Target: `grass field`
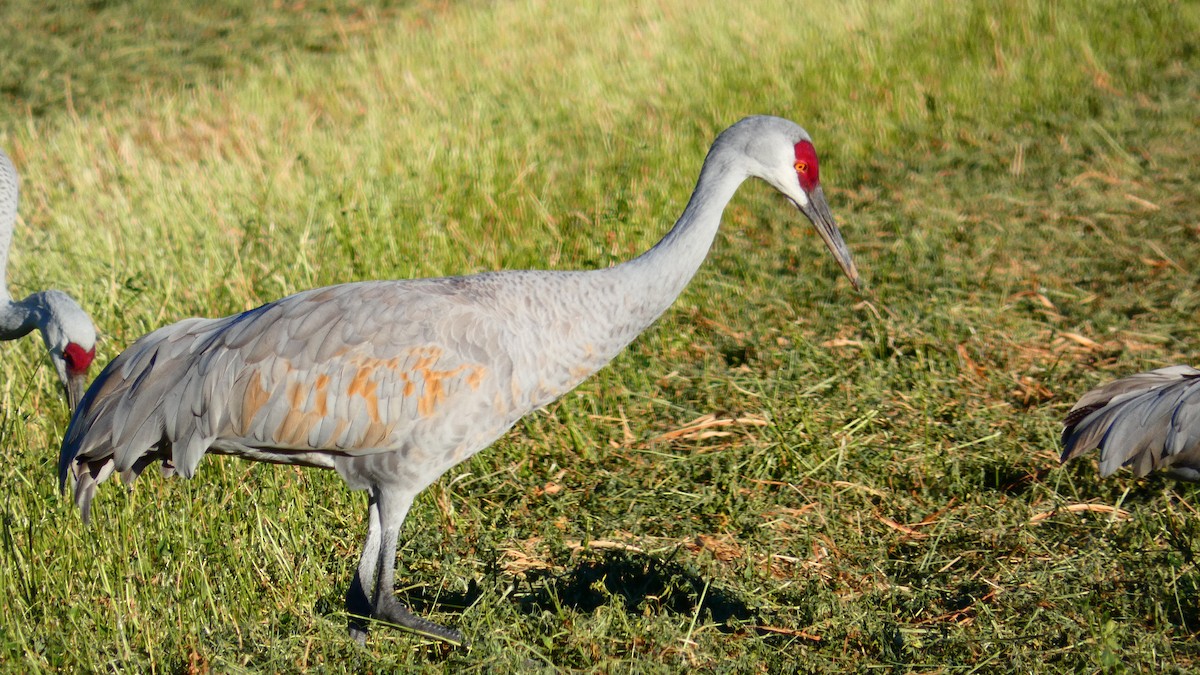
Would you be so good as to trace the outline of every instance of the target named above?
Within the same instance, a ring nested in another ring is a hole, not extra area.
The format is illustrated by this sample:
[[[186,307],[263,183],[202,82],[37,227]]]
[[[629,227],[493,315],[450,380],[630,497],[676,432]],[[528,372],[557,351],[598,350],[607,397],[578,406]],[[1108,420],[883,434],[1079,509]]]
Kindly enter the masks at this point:
[[[594,268],[627,259],[654,243],[681,212],[712,137],[747,113],[781,114],[808,128],[822,157],[822,182],[867,286],[851,290],[805,221],[762,184],[747,184],[733,201],[706,265],[669,313],[604,371],[443,478],[419,498],[406,524],[398,564],[399,591],[417,610],[471,638],[470,652],[381,628],[361,647],[346,636],[343,598],[365,530],[365,494],[347,491],[336,474],[207,457],[191,482],[146,474],[132,489],[103,485],[88,528],[57,488],[55,467],[67,411],[37,338],[0,345],[0,668],[10,672],[454,671],[745,672],[1190,672],[1200,667],[1200,491],[1165,478],[1098,477],[1093,456],[1059,467],[1059,419],[1088,387],[1149,367],[1200,360],[1200,5],[1190,2],[837,2],[817,3],[573,2],[188,2],[171,11],[150,0],[81,4],[13,0],[0,9],[0,141],[23,174],[21,213],[8,273],[13,295],[56,286],[77,297],[101,327],[100,365],[147,331],[183,317],[227,315],[304,288],[359,279],[434,276],[507,268]]]

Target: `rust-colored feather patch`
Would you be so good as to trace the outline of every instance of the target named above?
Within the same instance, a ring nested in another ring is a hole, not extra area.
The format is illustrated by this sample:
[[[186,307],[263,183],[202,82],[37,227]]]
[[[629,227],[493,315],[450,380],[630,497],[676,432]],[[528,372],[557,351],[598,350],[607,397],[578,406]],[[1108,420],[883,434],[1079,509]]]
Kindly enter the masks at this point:
[[[258,411],[263,408],[269,398],[269,393],[262,385],[261,373],[255,371],[249,377],[242,402],[241,429],[237,431],[241,435],[246,435]]]

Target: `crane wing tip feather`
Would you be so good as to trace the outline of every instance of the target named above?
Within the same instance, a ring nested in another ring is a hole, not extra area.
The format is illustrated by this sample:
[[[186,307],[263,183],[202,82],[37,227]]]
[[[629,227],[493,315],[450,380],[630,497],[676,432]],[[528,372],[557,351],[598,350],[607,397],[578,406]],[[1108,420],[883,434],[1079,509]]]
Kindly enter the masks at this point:
[[[95,490],[95,483],[90,474],[86,474],[77,477],[74,500],[81,513],[82,519],[85,524],[90,523],[90,515],[91,503]]]
[[[75,479],[74,494],[74,502],[81,512],[82,518],[85,524],[90,522],[91,503],[98,485],[106,480],[114,472],[115,464],[111,457],[85,463],[72,463],[71,472]]]
[[[1093,444],[1085,444],[1078,442],[1078,437],[1063,441],[1064,448],[1059,458],[1061,465],[1097,447]]]
[[[1105,406],[1098,404],[1075,409],[1070,412],[1063,423],[1064,427],[1060,439],[1063,450],[1060,456],[1060,464],[1065,462],[1092,449],[1095,445],[1082,443],[1081,438],[1088,434],[1089,426],[1088,416]]]

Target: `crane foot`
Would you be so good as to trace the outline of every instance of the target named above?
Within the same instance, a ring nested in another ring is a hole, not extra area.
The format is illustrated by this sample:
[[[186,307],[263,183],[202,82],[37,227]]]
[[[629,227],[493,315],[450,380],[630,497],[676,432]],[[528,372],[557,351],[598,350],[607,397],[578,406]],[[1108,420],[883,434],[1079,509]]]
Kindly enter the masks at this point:
[[[394,598],[389,598],[372,612],[371,619],[394,625],[426,637],[442,640],[452,645],[469,648],[469,644],[459,631],[445,627],[414,614],[404,605]],[[350,636],[361,644],[365,642],[368,629],[366,622],[360,617],[353,617],[349,627]]]

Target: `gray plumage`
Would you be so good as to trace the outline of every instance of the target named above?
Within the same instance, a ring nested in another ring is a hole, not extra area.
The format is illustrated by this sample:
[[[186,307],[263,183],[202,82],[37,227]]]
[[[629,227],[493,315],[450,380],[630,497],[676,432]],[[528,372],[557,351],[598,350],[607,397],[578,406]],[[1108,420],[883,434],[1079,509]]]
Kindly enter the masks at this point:
[[[205,452],[236,455],[254,460],[335,469],[351,488],[369,491],[368,533],[347,600],[352,636],[364,640],[367,626],[360,616],[388,621],[456,643],[462,635],[411,615],[392,595],[398,531],[416,495],[450,468],[492,443],[524,415],[557,399],[607,363],[670,306],[702,263],[715,236],[724,208],[745,178],[760,177],[784,194],[810,219],[854,285],[859,278],[819,186],[816,159],[808,134],[793,122],[773,117],[750,117],[725,130],[713,143],[688,206],[673,228],[652,250],[622,265],[594,271],[508,271],[453,278],[362,282],[305,291],[238,315],[214,320],[189,319],[145,335],[109,364],[86,393],[64,439],[59,464],[60,483],[73,479],[75,499],[87,520],[95,488],[115,471],[130,482],[152,463],[190,478]]]
[[[1085,394],[1070,411],[1064,423],[1062,463],[1097,447],[1100,451],[1100,471],[1102,476],[1109,476],[1122,466],[1129,466],[1138,477],[1160,469],[1169,471],[1176,477],[1192,481],[1200,479],[1200,371],[1185,365],[1176,365],[1130,376],[1104,385]]]
[[[38,291],[19,301],[13,301],[5,284],[8,256],[18,211],[19,195],[19,179],[15,167],[6,153],[0,149],[0,341],[21,338],[37,327],[42,337],[52,364],[63,386],[70,409],[74,409],[83,393],[89,367],[94,357],[96,331],[90,318],[72,297],[59,290]]]

